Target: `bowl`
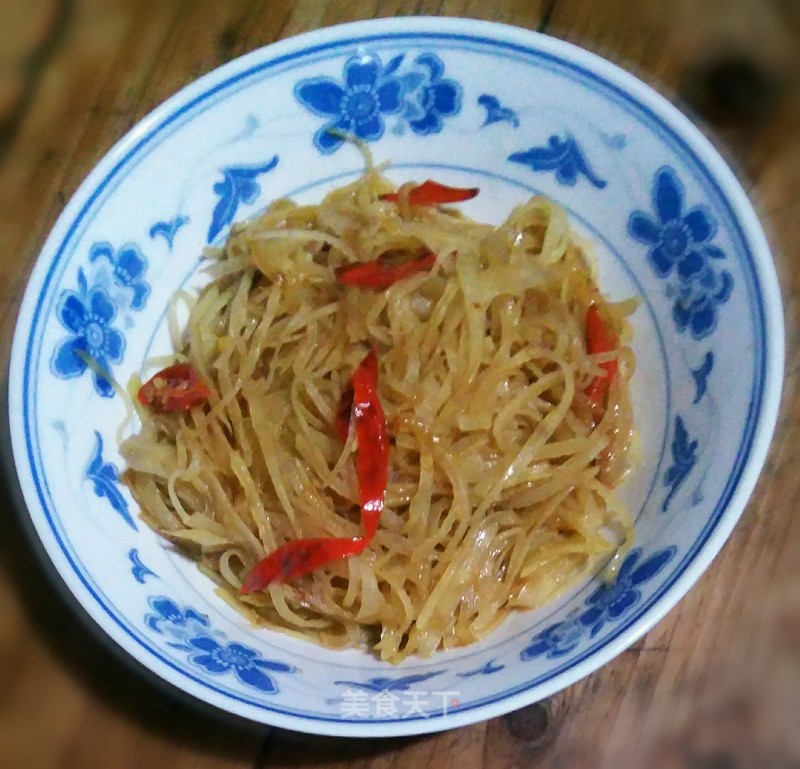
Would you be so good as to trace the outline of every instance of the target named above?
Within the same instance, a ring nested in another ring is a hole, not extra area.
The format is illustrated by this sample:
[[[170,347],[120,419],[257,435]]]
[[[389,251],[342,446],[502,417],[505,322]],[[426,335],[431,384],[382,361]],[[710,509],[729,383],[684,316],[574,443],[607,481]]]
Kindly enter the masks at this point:
[[[97,625],[137,661],[190,695],[249,719],[304,732],[356,736],[406,735],[441,730],[489,718],[545,698],[603,665],[643,635],[685,594],[724,544],[748,499],[764,459],[776,418],[783,364],[782,312],[771,256],[757,218],[730,169],[699,131],[661,96],[614,65],[571,45],[518,28],[460,19],[403,17],[322,29],[263,48],[225,65],[178,92],[134,127],[98,164],[65,208],[38,257],[18,319],[10,369],[10,422],[16,470],[35,529],[65,583]],[[643,460],[622,492],[636,519],[636,541],[612,586],[591,579],[540,610],[516,614],[480,643],[391,666],[360,650],[330,651],[286,635],[251,626],[215,594],[210,581],[141,522],[120,477],[117,428],[126,416],[122,398],[73,353],[83,344],[121,382],[140,369],[148,357],[170,351],[165,308],[174,292],[202,286],[201,250],[224,239],[232,222],[250,216],[279,196],[311,202],[363,172],[362,155],[328,128],[355,132],[396,182],[430,177],[456,186],[480,186],[481,194],[462,209],[479,220],[500,223],[514,205],[539,192],[565,206],[573,227],[594,244],[601,288],[612,297],[641,297],[634,319],[637,366],[632,389]]]

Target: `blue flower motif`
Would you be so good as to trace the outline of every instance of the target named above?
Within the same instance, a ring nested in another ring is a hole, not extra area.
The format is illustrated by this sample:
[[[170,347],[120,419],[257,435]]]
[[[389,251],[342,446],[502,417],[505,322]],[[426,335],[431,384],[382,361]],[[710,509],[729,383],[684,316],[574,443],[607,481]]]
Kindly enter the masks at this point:
[[[315,133],[314,144],[321,153],[329,154],[337,150],[344,142],[343,137],[331,131],[336,131],[355,135],[365,141],[375,141],[383,135],[385,129],[383,115],[393,115],[401,112],[403,88],[401,81],[393,74],[382,70],[381,59],[375,55],[368,54],[349,58],[343,68],[344,86],[327,77],[318,77],[302,80],[295,85],[294,93],[299,102],[311,112],[329,120]]]
[[[429,672],[431,673],[413,674],[405,676],[395,677],[389,677],[383,676],[370,678],[363,682],[340,680],[333,682],[337,685],[342,685],[353,686],[378,693],[386,691],[405,691],[415,684],[420,683],[441,674],[443,671]]]
[[[223,633],[211,629],[208,617],[190,607],[182,608],[172,599],[162,596],[149,598],[148,603],[153,611],[145,616],[145,624],[152,630],[173,639],[168,645],[189,654],[188,663],[216,676],[232,672],[241,682],[267,693],[273,694],[278,692],[278,687],[273,677],[264,671],[283,673],[295,673],[298,669],[288,664],[263,658],[258,651],[237,642],[228,642]]]
[[[481,667],[462,673],[457,674],[459,677],[466,678],[482,675],[490,675],[505,669],[505,665],[501,664],[496,664],[494,660],[491,660]]]
[[[717,310],[718,305],[724,304],[730,297],[733,287],[733,278],[727,270],[715,271],[698,251],[693,253],[698,258],[684,261],[693,263],[697,270],[682,282],[677,291],[672,313],[677,328],[682,332],[688,329],[695,340],[701,340],[713,332],[718,323]]]
[[[163,596],[150,597],[148,602],[154,613],[145,615],[145,624],[153,630],[163,635],[167,630],[183,632],[187,630],[193,635],[203,634],[210,625],[208,618],[190,607],[183,609],[171,599]]]
[[[623,149],[627,146],[627,137],[620,132],[612,133],[600,131],[600,137],[604,144],[610,148],[619,151]]]
[[[600,190],[607,186],[607,181],[599,177],[592,168],[588,160],[575,139],[571,134],[567,133],[563,139],[555,135],[550,136],[546,145],[532,147],[526,150],[513,153],[507,157],[508,161],[527,166],[534,171],[555,171],[556,181],[560,184],[568,186],[575,186],[581,174],[593,185]]]
[[[83,270],[79,268],[78,275],[79,288],[78,292],[67,290],[62,292],[56,308],[56,314],[61,324],[71,335],[57,345],[51,360],[51,370],[60,378],[72,378],[81,376],[87,369],[88,365],[82,354],[92,359],[102,371],[110,372],[110,364],[122,362],[125,345],[124,335],[111,325],[116,315],[116,307],[106,291],[100,287],[89,289]],[[94,389],[103,397],[113,397],[114,391],[109,381],[99,371],[93,371]]]
[[[180,229],[190,222],[189,216],[177,215],[173,219],[166,221],[157,221],[149,228],[149,237],[154,240],[157,237],[162,237],[167,244],[169,251],[173,250],[174,241],[177,234]]]
[[[148,263],[146,258],[135,243],[125,243],[116,253],[109,242],[98,242],[91,247],[88,260],[92,263],[101,258],[106,258],[112,266],[114,282],[118,286],[130,289],[134,292],[130,306],[134,311],[143,309],[146,299],[150,292],[150,286],[143,278]]]
[[[266,693],[277,693],[278,687],[272,676],[268,675],[265,671],[292,673],[297,670],[293,666],[280,662],[264,659],[259,652],[244,645],[234,642],[221,644],[211,637],[199,636],[189,640],[189,645],[194,651],[189,657],[189,662],[215,675],[233,672],[242,683],[257,688]]]
[[[412,131],[420,135],[428,135],[441,132],[444,118],[454,116],[460,112],[462,92],[460,85],[452,79],[443,79],[444,65],[439,57],[431,53],[425,53],[416,58],[415,63],[424,71],[411,73],[405,77],[404,84],[407,90],[413,92],[413,98],[406,100],[404,115]]]
[[[640,563],[642,552],[640,548],[633,549],[625,559],[613,584],[609,586],[603,585],[592,593],[586,600],[586,605],[590,607],[580,615],[579,622],[584,626],[591,629],[590,635],[593,639],[600,631],[606,622],[619,620],[626,614],[641,600],[642,596],[638,586],[656,576],[676,554],[676,548],[673,546],[656,552]]]
[[[697,369],[690,369],[691,374],[695,382],[695,396],[692,404],[698,404],[707,390],[707,380],[713,369],[714,361],[714,357],[713,352],[707,350],[702,363]]]
[[[525,661],[541,656],[545,656],[549,659],[555,659],[565,656],[577,647],[584,633],[584,629],[578,618],[572,618],[549,626],[531,639],[531,643],[520,653],[520,658]]]
[[[500,101],[496,96],[489,94],[481,94],[477,100],[478,105],[482,106],[486,111],[486,116],[481,127],[485,127],[495,123],[504,122],[509,122],[514,128],[518,128],[520,124],[519,114],[509,107],[502,105]]]
[[[674,171],[665,165],[656,173],[653,195],[653,206],[656,213],[656,218],[642,211],[636,211],[629,216],[628,231],[634,238],[651,247],[647,257],[657,277],[666,278],[676,266],[681,280],[686,280],[696,273],[703,260],[702,247],[711,240],[717,229],[716,219],[704,205],[695,206],[684,214],[684,188]]]
[[[113,508],[134,531],[138,530],[136,525],[129,511],[128,504],[119,488],[120,480],[119,470],[114,464],[103,460],[103,441],[99,432],[95,430],[96,447],[93,455],[88,464],[84,473],[84,477],[92,482],[94,491],[98,497],[107,499]]]
[[[152,576],[158,578],[158,575],[143,563],[139,555],[137,548],[133,548],[128,552],[128,557],[131,564],[131,573],[135,580],[140,584],[144,584],[148,576]]]
[[[595,637],[607,622],[617,621],[626,615],[643,598],[639,586],[656,576],[676,554],[678,548],[671,546],[654,553],[640,563],[642,552],[638,547],[628,554],[620,568],[615,581],[610,585],[603,585],[594,591],[585,601],[586,609],[580,614],[549,626],[532,638],[530,644],[521,651],[520,658],[523,662],[543,655],[550,660],[566,656],[580,645],[588,629],[591,639]]]
[[[260,193],[260,187],[257,181],[257,177],[274,169],[278,165],[279,158],[276,154],[267,163],[255,166],[233,166],[222,169],[223,179],[213,185],[213,190],[219,199],[214,209],[207,237],[209,243],[213,242],[224,227],[232,222],[241,203],[250,204],[254,202]]]
[[[689,435],[682,417],[678,415],[675,419],[674,435],[671,448],[673,462],[664,474],[663,483],[669,490],[662,505],[662,512],[666,512],[672,499],[697,462],[697,456],[698,440],[690,440]]]
[[[718,307],[727,301],[733,289],[733,278],[726,270],[716,271],[711,261],[725,259],[725,253],[711,242],[717,230],[717,221],[705,205],[696,205],[684,213],[685,189],[672,168],[664,166],[656,173],[653,191],[653,206],[656,216],[638,210],[629,216],[628,231],[632,237],[649,247],[648,260],[657,277],[665,278],[673,274],[677,279],[676,285],[670,286],[668,294],[675,298],[673,309],[673,319],[679,331],[689,331],[694,339],[699,340],[707,336],[716,328]]]

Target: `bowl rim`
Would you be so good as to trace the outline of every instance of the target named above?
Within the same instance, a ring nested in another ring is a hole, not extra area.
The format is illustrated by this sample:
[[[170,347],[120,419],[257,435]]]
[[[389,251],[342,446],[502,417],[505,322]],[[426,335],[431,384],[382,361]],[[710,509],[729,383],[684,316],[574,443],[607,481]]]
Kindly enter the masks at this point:
[[[62,211],[42,247],[28,281],[14,332],[9,368],[9,418],[15,468],[29,514],[38,535],[58,573],[85,612],[120,647],[142,665],[186,693],[223,710],[265,724],[322,735],[366,737],[410,735],[444,730],[495,717],[550,696],[590,674],[628,648],[665,616],[705,571],[730,535],[751,494],[765,460],[777,418],[784,366],[784,330],[780,291],[768,243],[753,207],[735,176],[714,146],[688,118],[650,86],[606,59],[565,41],[508,24],[441,16],[420,16],[359,21],[322,28],[272,43],[221,65],[177,91],[128,130],[90,171]],[[56,245],[69,236],[71,226],[86,200],[96,194],[100,180],[113,173],[177,112],[187,110],[256,66],[313,48],[352,46],[371,36],[396,36],[406,32],[410,38],[425,34],[476,39],[491,45],[505,45],[550,56],[612,86],[663,121],[674,135],[686,143],[717,182],[750,244],[764,315],[765,378],[761,408],[757,414],[749,452],[734,489],[708,537],[669,588],[632,624],[572,667],[523,691],[441,717],[391,722],[335,720],[323,721],[239,703],[234,697],[196,684],[191,676],[167,665],[112,620],[96,598],[86,588],[39,512],[42,508],[28,461],[23,414],[22,372],[30,354],[27,339],[37,299],[46,289],[45,277]]]

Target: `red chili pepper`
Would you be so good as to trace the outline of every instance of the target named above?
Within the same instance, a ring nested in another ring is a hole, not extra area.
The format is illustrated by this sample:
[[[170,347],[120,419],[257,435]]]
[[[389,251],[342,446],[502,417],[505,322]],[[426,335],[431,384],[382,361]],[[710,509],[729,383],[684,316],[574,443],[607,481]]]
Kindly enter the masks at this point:
[[[280,547],[257,564],[248,575],[238,593],[245,594],[261,590],[274,581],[283,582],[303,576],[328,563],[358,554],[365,549],[375,534],[384,503],[388,479],[389,441],[384,412],[379,400],[377,386],[378,368],[376,352],[373,348],[352,374],[352,398],[345,393],[341,403],[349,402],[354,416],[358,443],[357,471],[364,537],[338,538],[323,537],[291,541]],[[342,415],[341,408],[337,421],[337,432],[342,433],[338,420]],[[347,435],[347,424],[345,423],[344,440]]]
[[[434,205],[461,202],[474,198],[479,192],[479,188],[459,188],[443,185],[429,179],[421,184],[411,188],[407,194],[408,205]],[[398,202],[402,199],[399,192],[380,194],[379,199],[385,201]]]
[[[336,276],[339,283],[346,285],[379,290],[383,290],[397,282],[419,272],[430,270],[433,266],[437,258],[436,254],[427,253],[422,256],[397,264],[390,264],[378,259],[370,262],[353,264],[342,267],[337,270]]]
[[[185,363],[180,363],[168,367],[155,374],[151,379],[141,386],[137,394],[138,401],[145,406],[149,406],[158,411],[166,412],[190,409],[205,402],[211,394],[211,390],[199,376],[191,364]]]
[[[301,577],[331,562],[363,552],[369,541],[365,537],[347,538],[339,538],[321,537],[296,540],[287,542],[258,563],[250,572],[238,592],[243,595],[261,590],[273,582],[284,582]]]
[[[592,355],[611,352],[616,346],[604,323],[596,304],[591,304],[587,310],[586,321],[586,336],[587,352]],[[599,407],[603,407],[611,384],[618,371],[618,364],[616,360],[611,360],[600,365],[606,373],[595,377],[586,390],[585,393],[593,403]]]
[[[389,455],[389,440],[384,411],[378,397],[378,366],[376,353],[373,348],[353,374],[354,404],[353,410],[358,444],[357,470],[362,520],[367,537],[371,538],[374,534],[383,508],[388,479]]]

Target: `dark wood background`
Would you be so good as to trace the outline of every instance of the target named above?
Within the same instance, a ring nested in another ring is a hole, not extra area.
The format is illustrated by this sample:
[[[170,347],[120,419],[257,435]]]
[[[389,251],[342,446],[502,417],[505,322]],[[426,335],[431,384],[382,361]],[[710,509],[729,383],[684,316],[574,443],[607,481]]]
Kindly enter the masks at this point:
[[[4,495],[0,522],[0,767],[47,769],[225,769],[279,766],[462,769],[529,767],[800,767],[800,466],[800,400],[798,396],[797,289],[800,278],[800,104],[796,89],[800,4],[794,0],[645,1],[603,0],[296,0],[2,0],[0,14],[0,358],[6,364],[17,308],[37,252],[69,196],[110,146],[163,99],[215,66],[272,41],[318,27],[361,18],[418,14],[463,16],[501,21],[541,31],[578,44],[628,68],[691,113],[729,159],[756,206],[770,238],[780,278],[787,322],[787,365],[781,414],[771,453],[753,499],[720,556],[682,602],[644,638],[606,667],[547,701],[505,717],[439,735],[374,741],[310,738],[226,718],[192,703],[131,668],[84,624],[41,567],[10,494]]]

